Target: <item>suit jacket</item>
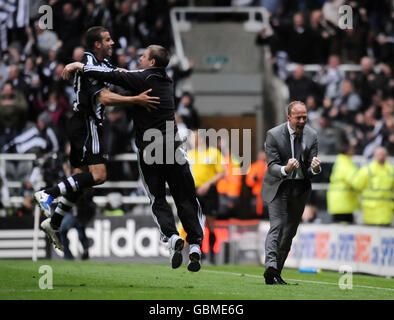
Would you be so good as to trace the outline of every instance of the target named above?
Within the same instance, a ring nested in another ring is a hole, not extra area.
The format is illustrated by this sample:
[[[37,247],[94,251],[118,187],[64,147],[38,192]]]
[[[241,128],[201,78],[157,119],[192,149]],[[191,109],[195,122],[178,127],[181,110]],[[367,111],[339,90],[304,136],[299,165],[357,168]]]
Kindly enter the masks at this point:
[[[287,122],[284,123],[273,128],[267,132],[267,136],[265,144],[265,149],[268,165],[268,169],[264,176],[261,195],[264,201],[271,202],[275,197],[282,182],[288,178],[281,174],[281,167],[287,165],[288,161],[292,156],[290,134],[287,126]],[[318,143],[316,131],[306,124],[303,131],[301,161],[300,163],[306,183],[309,184],[309,188],[311,188],[311,184],[310,180],[313,175],[311,167],[312,158],[317,156],[318,150]]]

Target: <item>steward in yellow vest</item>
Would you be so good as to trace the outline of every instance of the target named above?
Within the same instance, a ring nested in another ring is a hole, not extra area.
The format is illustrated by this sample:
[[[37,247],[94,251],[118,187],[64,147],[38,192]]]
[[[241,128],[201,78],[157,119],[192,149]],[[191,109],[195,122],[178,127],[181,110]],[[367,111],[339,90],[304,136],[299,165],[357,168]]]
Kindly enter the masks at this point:
[[[389,226],[392,221],[394,205],[393,204],[394,176],[394,169],[392,165],[386,161],[387,155],[387,150],[383,147],[378,147],[374,153],[374,161],[360,169],[352,183],[353,187],[361,192],[361,204],[363,216],[363,223],[370,225],[382,225]]]
[[[329,187],[327,193],[327,209],[329,213],[333,215],[333,222],[345,222],[352,223],[354,222],[353,213],[359,208],[359,204],[357,192],[353,188],[351,184],[354,177],[358,169],[356,165],[353,162],[351,156],[353,154],[351,146],[346,154],[338,154],[331,173]]]

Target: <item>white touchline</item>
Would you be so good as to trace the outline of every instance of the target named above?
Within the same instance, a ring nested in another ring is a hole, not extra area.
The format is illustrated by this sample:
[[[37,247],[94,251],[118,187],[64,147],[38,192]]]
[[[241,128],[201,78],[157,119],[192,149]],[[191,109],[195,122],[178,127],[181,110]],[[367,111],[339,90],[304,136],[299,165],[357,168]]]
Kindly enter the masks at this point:
[[[241,273],[237,273],[221,271],[206,270],[202,270],[199,272],[205,272],[221,274],[227,274],[237,276],[241,276],[264,279],[263,278],[263,276],[253,275]],[[338,284],[336,283],[317,281],[308,280],[292,279],[288,279],[286,280],[295,281],[308,283],[317,284],[322,284],[338,286]],[[371,286],[357,285],[352,285],[355,287],[371,289],[394,291],[394,288],[375,287]]]

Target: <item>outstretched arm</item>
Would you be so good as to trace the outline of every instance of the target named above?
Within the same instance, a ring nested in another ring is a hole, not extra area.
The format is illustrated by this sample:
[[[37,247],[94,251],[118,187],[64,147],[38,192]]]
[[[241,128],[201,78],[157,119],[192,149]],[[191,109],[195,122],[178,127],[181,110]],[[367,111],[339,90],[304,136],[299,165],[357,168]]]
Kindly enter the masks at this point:
[[[72,72],[77,70],[84,73],[87,77],[96,79],[100,81],[107,82],[112,84],[117,85],[134,92],[139,92],[143,87],[141,84],[141,80],[138,76],[139,72],[133,72],[123,71],[126,69],[113,69],[106,67],[101,66],[85,65],[79,62],[74,62],[66,65],[62,74],[62,77],[67,80],[70,78]]]
[[[146,108],[149,112],[157,108],[155,105],[159,104],[159,97],[148,96],[148,93],[152,91],[152,89],[147,90],[136,96],[123,96],[110,91],[106,88],[101,91],[99,96],[101,103],[107,106],[111,105],[112,106],[128,106],[137,104],[142,106]]]

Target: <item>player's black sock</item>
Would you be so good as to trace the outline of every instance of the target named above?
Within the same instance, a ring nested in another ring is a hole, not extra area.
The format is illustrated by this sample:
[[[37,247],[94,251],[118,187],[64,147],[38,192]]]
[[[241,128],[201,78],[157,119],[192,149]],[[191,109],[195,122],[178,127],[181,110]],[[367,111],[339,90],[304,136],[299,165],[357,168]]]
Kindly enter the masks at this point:
[[[45,192],[55,198],[59,197],[62,193],[62,195],[70,194],[77,191],[94,186],[96,184],[94,180],[93,175],[89,172],[85,173],[79,173],[67,178],[61,182],[57,185],[53,187],[45,189]]]
[[[63,218],[67,213],[71,212],[72,208],[75,204],[82,192],[72,192],[68,194],[67,195],[60,198],[51,220],[51,224],[52,228],[56,229],[60,228],[61,223]]]
[[[61,223],[64,216],[56,212],[54,212],[51,218],[50,224],[53,229],[55,229],[55,230],[60,228]]]

